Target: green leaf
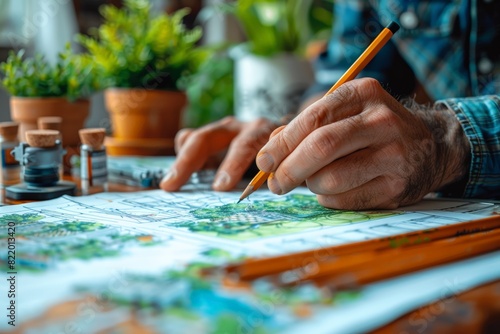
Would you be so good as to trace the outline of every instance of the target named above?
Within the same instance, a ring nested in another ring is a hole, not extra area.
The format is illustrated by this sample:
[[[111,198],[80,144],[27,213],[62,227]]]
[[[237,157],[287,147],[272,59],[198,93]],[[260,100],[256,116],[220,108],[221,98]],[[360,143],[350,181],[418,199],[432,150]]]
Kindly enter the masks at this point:
[[[59,54],[57,63],[53,66],[48,63],[41,54],[35,54],[33,58],[24,58],[24,50],[19,51],[16,55],[13,51],[4,63],[0,64],[0,73],[4,76],[2,80],[2,84],[12,96],[37,97],[65,97],[71,100],[88,97],[94,92],[101,89],[99,75],[93,62],[81,55],[73,54],[68,43],[65,50]]]
[[[200,27],[189,31],[182,22],[185,16],[189,13],[189,9],[182,9],[172,14],[151,12],[151,3],[146,0],[126,0],[122,9],[109,5],[101,6],[100,11],[104,19],[103,24],[94,31],[92,36],[79,35],[77,39],[85,47],[97,66],[106,84],[121,87],[153,87],[157,89],[178,90],[177,83],[186,75],[196,72],[201,64],[199,50],[204,48],[197,46],[202,34]]]

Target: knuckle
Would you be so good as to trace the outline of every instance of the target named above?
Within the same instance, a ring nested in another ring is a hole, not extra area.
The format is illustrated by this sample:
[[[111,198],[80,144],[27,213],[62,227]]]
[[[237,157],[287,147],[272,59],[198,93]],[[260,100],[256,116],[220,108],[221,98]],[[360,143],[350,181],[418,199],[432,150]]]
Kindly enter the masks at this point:
[[[293,148],[291,144],[288,140],[285,132],[283,131],[274,136],[272,140],[276,140],[276,145],[284,152],[292,152],[293,150]]]
[[[193,132],[193,129],[188,128],[184,128],[180,130],[179,130],[175,136],[175,137],[174,141],[176,145],[178,145]]]
[[[340,184],[341,180],[338,177],[338,175],[333,175],[333,173],[327,173],[329,174],[324,174],[320,176],[314,175],[306,179],[307,187],[314,193],[318,195],[334,195],[339,193],[338,189],[340,189]]]
[[[407,186],[407,182],[403,179],[399,177],[386,177],[386,188],[385,186],[386,192],[386,196],[393,200],[393,201],[401,196],[402,192],[402,190],[406,188]]]
[[[254,122],[252,127],[249,127],[247,131],[243,131],[253,137],[253,139],[263,143],[264,144],[268,141],[270,137],[274,133],[276,134],[280,132],[276,130],[276,125],[267,120],[258,120],[255,124]]]
[[[193,130],[192,128],[183,128],[181,129],[177,132],[176,137],[179,137],[183,135],[187,134],[194,131]]]
[[[308,158],[318,161],[323,161],[326,159],[330,159],[337,146],[340,139],[336,133],[329,131],[314,131],[307,140],[306,151],[308,154]]]
[[[330,112],[327,104],[321,103],[317,103],[313,107],[306,110],[303,117],[300,117],[300,122],[297,124],[301,127],[303,131],[308,131],[308,129],[316,129],[328,123],[328,118],[331,113]]]
[[[227,116],[218,121],[217,123],[223,126],[232,124],[238,121],[237,120],[234,116]]]
[[[336,89],[331,95],[335,99],[342,104],[348,104],[354,102],[360,102],[364,103],[368,97],[378,97],[380,93],[383,89],[378,80],[371,78],[362,78],[345,83]]]
[[[379,81],[373,78],[363,78],[358,80],[355,84],[359,84],[359,89],[360,89],[365,92],[372,93],[376,93],[383,89]]]
[[[271,132],[270,137],[271,138],[273,137],[282,131],[285,127],[283,124],[282,126],[278,127]]]
[[[345,122],[347,123],[348,127],[348,133],[354,134],[361,133],[363,132],[366,127],[365,120],[365,116],[362,114],[356,114],[345,118]]]
[[[275,176],[279,179],[279,184],[282,185],[288,184],[289,185],[294,185],[299,184],[303,181],[297,178],[293,173],[291,169],[285,168],[280,168],[279,173],[280,174]]]
[[[264,127],[269,128],[273,124],[269,119],[263,118],[259,118],[251,122],[254,127],[262,128]]]
[[[358,94],[357,94],[356,90],[352,84],[353,83],[345,83],[339,87],[332,93],[330,98],[338,101],[338,103],[342,104],[346,104],[350,103],[353,99],[355,99]]]
[[[330,193],[342,188],[343,180],[339,177],[338,173],[330,172],[322,182],[322,183],[326,189],[324,190],[329,192],[331,192]]]
[[[256,126],[249,127],[241,132],[235,139],[239,144],[247,146],[258,147],[258,149],[264,146],[267,142],[269,138],[270,133],[273,131],[274,127],[271,127],[270,124],[265,121],[255,123]]]
[[[267,140],[267,136],[262,133],[256,132],[251,132],[243,135],[238,136],[231,142],[230,147],[231,150],[238,150],[239,155],[243,155],[252,154],[253,157],[265,144]]]

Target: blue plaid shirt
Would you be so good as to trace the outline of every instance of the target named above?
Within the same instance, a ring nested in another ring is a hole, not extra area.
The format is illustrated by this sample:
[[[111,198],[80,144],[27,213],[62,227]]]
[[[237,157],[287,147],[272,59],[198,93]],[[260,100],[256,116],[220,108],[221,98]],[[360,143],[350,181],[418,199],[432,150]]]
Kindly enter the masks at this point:
[[[464,197],[491,198],[500,197],[500,57],[496,50],[500,45],[500,0],[492,0],[336,0],[334,5],[335,19],[331,40],[326,51],[315,61],[317,83],[312,91],[327,90],[357,58],[383,27],[391,21],[397,21],[402,27],[359,76],[377,78],[387,90],[397,97],[410,96],[419,82],[433,101],[444,103],[455,112],[471,144],[471,163],[469,173],[465,179],[447,195]]]

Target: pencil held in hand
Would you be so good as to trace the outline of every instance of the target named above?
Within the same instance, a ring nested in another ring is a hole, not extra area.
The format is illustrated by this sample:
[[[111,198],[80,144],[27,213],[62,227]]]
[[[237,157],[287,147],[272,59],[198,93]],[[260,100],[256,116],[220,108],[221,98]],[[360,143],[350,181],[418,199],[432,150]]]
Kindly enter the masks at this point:
[[[247,198],[250,194],[259,189],[265,181],[266,181],[270,174],[262,171],[259,171],[255,177],[253,178],[240,197],[238,202],[236,203],[240,203],[243,199]]]
[[[390,39],[394,33],[398,31],[400,27],[395,21],[391,21],[379,34],[360,56],[342,76],[330,89],[325,95],[329,95],[344,83],[354,79]],[[251,181],[242,194],[238,202],[240,202],[259,188],[266,181],[270,174],[267,172],[259,171],[255,177]]]

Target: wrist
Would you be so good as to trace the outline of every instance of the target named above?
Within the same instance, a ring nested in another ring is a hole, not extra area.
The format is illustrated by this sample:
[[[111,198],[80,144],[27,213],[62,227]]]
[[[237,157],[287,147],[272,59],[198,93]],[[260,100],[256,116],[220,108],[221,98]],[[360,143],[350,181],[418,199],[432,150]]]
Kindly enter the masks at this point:
[[[435,104],[432,112],[436,121],[431,125],[435,126],[433,134],[434,138],[442,153],[436,157],[437,161],[442,165],[443,177],[440,182],[436,185],[436,190],[445,190],[446,192],[463,193],[467,180],[469,169],[471,156],[470,151],[470,144],[455,113],[444,104]]]
[[[446,192],[453,191],[455,194],[463,192],[467,181],[471,157],[470,150],[470,144],[460,123],[453,110],[449,109],[446,105],[439,103],[432,106],[419,105],[415,102],[411,102],[409,108],[413,113],[418,113],[426,125],[431,135],[430,140],[434,143],[432,155],[433,159],[430,161],[429,170],[434,173],[434,180],[431,191],[443,190],[446,189]]]

